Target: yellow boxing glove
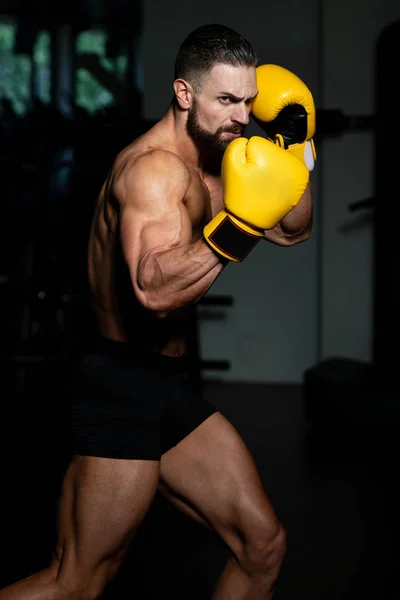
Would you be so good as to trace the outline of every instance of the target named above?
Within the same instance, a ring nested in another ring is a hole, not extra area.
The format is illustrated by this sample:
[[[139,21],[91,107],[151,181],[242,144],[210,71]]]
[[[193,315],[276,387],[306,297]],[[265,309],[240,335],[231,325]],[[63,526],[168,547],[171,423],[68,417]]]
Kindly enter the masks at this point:
[[[316,130],[316,112],[313,97],[310,90],[298,76],[285,68],[274,64],[265,64],[256,67],[256,73],[258,93],[252,104],[252,114],[255,120],[265,132],[268,139],[272,140],[283,148],[287,149],[304,161],[310,171],[314,168],[316,153],[313,137]]]
[[[225,210],[220,211],[203,229],[204,238],[215,251],[230,261],[239,262],[243,260],[263,236],[265,230],[273,227],[298,203],[306,188],[309,180],[309,172],[305,164],[293,155],[265,138],[254,136],[249,139],[243,137],[233,140],[228,146],[223,156],[221,173],[223,185]]]

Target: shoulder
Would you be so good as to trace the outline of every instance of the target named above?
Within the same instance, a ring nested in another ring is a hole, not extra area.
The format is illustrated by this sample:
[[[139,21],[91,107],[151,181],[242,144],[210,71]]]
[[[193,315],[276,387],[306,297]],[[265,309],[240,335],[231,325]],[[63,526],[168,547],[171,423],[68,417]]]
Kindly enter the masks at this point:
[[[172,152],[163,149],[151,148],[140,152],[134,152],[127,156],[121,156],[117,158],[113,186],[114,192],[117,196],[124,195],[128,192],[133,193],[136,189],[141,193],[150,193],[159,191],[165,193],[173,189],[179,194],[184,195],[189,186],[191,178],[191,173],[188,167],[181,158]]]

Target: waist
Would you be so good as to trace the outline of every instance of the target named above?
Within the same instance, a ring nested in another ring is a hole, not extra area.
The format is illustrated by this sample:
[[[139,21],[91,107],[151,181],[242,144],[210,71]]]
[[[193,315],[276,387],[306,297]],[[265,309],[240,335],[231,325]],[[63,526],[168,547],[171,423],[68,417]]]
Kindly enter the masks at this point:
[[[189,368],[189,358],[187,354],[180,356],[172,356],[144,347],[138,346],[132,342],[118,341],[101,336],[95,339],[91,351],[97,354],[130,362],[137,362],[167,372],[186,373]]]
[[[117,312],[100,311],[95,309],[97,320],[96,335],[107,340],[120,341],[140,349],[147,348],[153,352],[175,357],[185,354],[187,333],[192,327],[188,314],[175,314],[162,319],[156,317],[133,303],[133,307],[128,316],[123,317]]]

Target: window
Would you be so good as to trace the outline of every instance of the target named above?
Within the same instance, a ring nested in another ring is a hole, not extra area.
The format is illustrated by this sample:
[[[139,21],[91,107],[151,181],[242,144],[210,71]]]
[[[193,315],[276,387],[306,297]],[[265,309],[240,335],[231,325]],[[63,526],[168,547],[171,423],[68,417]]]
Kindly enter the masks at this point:
[[[35,71],[35,79],[36,97],[42,102],[47,104],[51,102],[51,37],[49,31],[39,31],[37,35],[33,51],[33,56]]]
[[[17,24],[10,21],[0,22],[0,96],[3,112],[14,112],[21,117],[29,110],[32,98],[32,92],[43,103],[51,103],[51,39],[48,31],[39,31],[36,35],[32,53],[21,53],[15,52],[15,46],[17,31]]]
[[[15,23],[9,22],[10,23],[2,22],[0,25],[0,99],[2,103],[3,115],[6,110],[12,110],[19,115],[23,115],[27,111],[31,96],[31,59],[29,55],[14,53],[14,47],[17,27]]]
[[[115,102],[115,96],[118,92],[118,87],[126,78],[128,67],[128,59],[127,52],[121,50],[120,54],[115,58],[107,57],[107,48],[108,32],[99,28],[80,32],[76,39],[76,96],[75,101],[77,105],[92,114],[105,107],[112,106]]]

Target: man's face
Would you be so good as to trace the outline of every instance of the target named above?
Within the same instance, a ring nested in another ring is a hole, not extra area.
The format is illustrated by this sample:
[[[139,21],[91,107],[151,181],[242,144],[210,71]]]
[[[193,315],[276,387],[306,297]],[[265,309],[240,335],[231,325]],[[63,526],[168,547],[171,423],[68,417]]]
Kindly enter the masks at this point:
[[[187,131],[200,150],[212,155],[216,159],[220,159],[229,143],[237,137],[243,136],[249,121],[249,116],[251,108],[251,102],[257,93],[256,72],[254,67],[236,67],[224,64],[217,64],[206,79],[200,91],[193,99],[192,105],[188,112]]]

